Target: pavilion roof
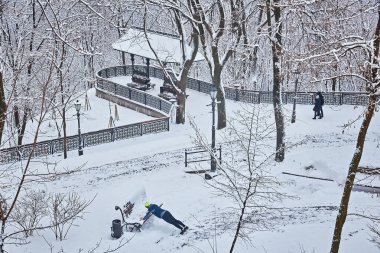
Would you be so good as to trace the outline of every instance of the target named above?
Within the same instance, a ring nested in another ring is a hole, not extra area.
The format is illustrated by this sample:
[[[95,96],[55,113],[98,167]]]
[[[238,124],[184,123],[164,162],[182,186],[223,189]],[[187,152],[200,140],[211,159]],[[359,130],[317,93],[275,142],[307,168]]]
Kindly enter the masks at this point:
[[[175,37],[147,31],[147,34],[150,44],[157,54],[158,58],[163,62],[170,63],[178,63],[182,62],[182,55],[180,39]],[[150,48],[145,36],[144,31],[139,29],[134,28],[130,28],[119,40],[112,44],[112,47],[117,50],[147,58],[157,60],[154,54]],[[204,60],[204,58],[199,52],[194,60],[197,61]],[[190,46],[187,46],[186,49],[189,54],[192,50]]]

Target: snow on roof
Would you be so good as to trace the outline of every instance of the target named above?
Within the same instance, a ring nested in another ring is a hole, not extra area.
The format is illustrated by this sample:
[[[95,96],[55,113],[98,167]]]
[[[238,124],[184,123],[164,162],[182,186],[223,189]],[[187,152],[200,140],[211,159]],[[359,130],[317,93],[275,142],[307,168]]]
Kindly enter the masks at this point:
[[[169,63],[178,63],[182,62],[182,58],[181,47],[180,39],[157,33],[147,32],[148,37],[151,45],[157,54],[158,57],[161,61]],[[154,54],[150,48],[147,41],[143,30],[136,29],[130,28],[125,35],[122,36],[119,40],[112,44],[112,47],[117,50],[155,60],[156,58]],[[204,57],[198,52],[195,61],[199,61],[204,60]],[[191,46],[186,46],[187,53],[191,53]]]

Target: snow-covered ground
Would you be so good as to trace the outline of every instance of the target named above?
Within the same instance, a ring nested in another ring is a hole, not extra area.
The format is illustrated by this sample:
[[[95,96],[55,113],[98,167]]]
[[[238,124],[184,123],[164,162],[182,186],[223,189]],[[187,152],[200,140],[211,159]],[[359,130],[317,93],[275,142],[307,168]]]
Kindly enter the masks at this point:
[[[184,235],[180,237],[178,229],[156,218],[140,233],[125,233],[122,238],[130,241],[116,252],[213,252],[212,247],[216,247],[218,252],[228,252],[232,241],[234,227],[224,227],[220,217],[226,212],[225,208],[232,205],[229,200],[215,195],[215,190],[208,187],[202,176],[185,173],[184,158],[184,149],[194,145],[190,137],[194,135],[194,131],[187,121],[186,125],[170,125],[170,131],[92,147],[85,148],[83,156],[77,157],[77,151],[69,152],[69,159],[63,160],[61,155],[49,156],[49,161],[57,161],[60,168],[73,168],[85,165],[80,172],[35,187],[42,187],[48,192],[78,192],[83,197],[90,199],[97,196],[85,214],[85,219],[76,221],[77,226],[73,227],[64,241],[56,241],[52,232],[48,230],[37,234],[30,238],[30,243],[22,246],[6,245],[8,252],[51,252],[45,239],[54,245],[52,252],[87,252],[101,242],[95,252],[101,252],[117,246],[121,239],[117,240],[111,238],[110,233],[111,221],[120,217],[120,213],[115,211],[114,205],[122,206],[140,189],[145,189],[147,200],[153,203],[161,203],[178,219],[182,220],[191,229]],[[286,151],[286,158],[284,162],[275,164],[271,170],[280,180],[288,182],[281,191],[297,197],[285,200],[281,205],[286,208],[274,221],[279,225],[272,231],[263,231],[250,234],[251,244],[238,239],[235,252],[280,253],[329,252],[334,226],[343,188],[340,184],[345,177],[355,148],[357,134],[361,119],[343,133],[341,126],[357,117],[363,111],[363,107],[343,106],[324,106],[324,119],[313,120],[312,105],[297,105],[297,119],[295,124],[290,124],[292,105],[285,105],[287,143],[303,143]],[[341,252],[348,253],[364,252],[369,253],[376,253],[380,250],[369,241],[370,235],[366,219],[349,215],[342,234]],[[186,110],[206,137],[211,137],[211,125],[210,96],[189,90]],[[380,116],[376,114],[369,129],[361,166],[380,166]],[[352,192],[349,212],[363,214],[380,214],[380,200],[378,195],[361,192]],[[96,109],[96,104],[101,104],[98,98],[91,97],[92,110],[87,112],[87,120],[82,120],[83,132],[107,127],[109,114],[107,110]],[[145,116],[138,115],[134,112],[118,107],[121,120],[144,120]],[[281,172],[287,172],[331,179],[336,181],[322,181],[286,175]],[[241,104],[233,101],[227,101],[228,116],[240,109]],[[380,186],[380,178],[362,178],[361,183]],[[70,132],[75,133],[77,125],[73,124],[68,127]],[[217,132],[217,143],[223,142]],[[203,168],[209,168],[209,163],[202,163]]]
[[[81,104],[80,116],[82,133],[104,129],[106,129],[109,125],[111,115],[112,116],[115,127],[139,122],[152,119],[152,117],[133,111],[121,106],[116,105],[119,120],[116,120],[115,115],[115,103],[113,103],[95,96],[95,89],[93,88],[88,90],[87,94],[91,109],[85,109],[85,98],[84,94],[77,99]],[[57,125],[61,130],[61,137],[63,136],[62,129],[62,119],[58,115],[55,121],[51,115],[47,115],[40,128],[40,132],[38,136],[38,141],[42,141],[51,139],[58,138]],[[67,136],[76,135],[78,131],[77,113],[73,106],[68,109],[66,114],[67,130]],[[29,121],[27,130],[25,134],[23,143],[27,144],[33,141],[37,125],[37,120]],[[8,129],[4,129],[7,135]]]

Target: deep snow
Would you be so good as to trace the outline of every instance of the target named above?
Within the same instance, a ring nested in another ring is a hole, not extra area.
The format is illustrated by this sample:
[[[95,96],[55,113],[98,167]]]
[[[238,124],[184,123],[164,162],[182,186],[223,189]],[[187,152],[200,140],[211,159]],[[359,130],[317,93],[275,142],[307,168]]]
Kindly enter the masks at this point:
[[[228,200],[214,195],[215,191],[208,187],[202,176],[193,175],[184,173],[184,149],[194,145],[189,137],[195,134],[188,121],[185,125],[170,124],[170,132],[166,132],[92,147],[85,147],[83,156],[77,157],[77,151],[69,152],[69,159],[63,160],[61,155],[55,155],[47,158],[50,162],[57,161],[60,168],[73,168],[85,164],[81,172],[61,178],[53,182],[32,186],[42,188],[49,192],[67,192],[76,191],[83,197],[90,199],[96,195],[95,200],[87,210],[84,220],[76,220],[77,226],[72,228],[65,240],[61,242],[55,241],[53,233],[48,230],[41,232],[29,239],[30,243],[22,246],[6,245],[8,252],[51,252],[42,235],[54,245],[53,252],[77,252],[82,248],[86,253],[100,241],[100,247],[94,252],[102,252],[117,245],[121,241],[110,238],[110,228],[112,219],[120,218],[120,213],[114,210],[115,205],[121,206],[134,196],[138,189],[145,189],[148,202],[161,203],[178,218],[191,228],[184,236],[178,236],[179,230],[155,217],[142,233],[124,233],[123,240],[131,240],[116,252],[212,252],[213,244],[219,252],[228,252],[232,241],[233,227],[224,227],[223,222],[220,218],[230,204]],[[239,240],[235,252],[242,252],[274,253],[329,252],[333,230],[343,188],[341,184],[345,178],[355,148],[357,133],[362,120],[342,133],[342,125],[355,118],[364,111],[363,107],[343,106],[324,106],[325,117],[320,120],[312,120],[313,114],[312,105],[297,105],[297,119],[295,124],[286,123],[286,138],[288,143],[303,142],[286,152],[286,160],[282,163],[277,163],[272,169],[274,175],[288,183],[281,190],[298,198],[285,200],[280,206],[288,208],[275,221],[278,226],[272,231],[263,231],[250,234],[251,244]],[[376,253],[380,250],[368,241],[369,237],[368,220],[350,215],[347,219],[342,235],[341,252],[348,253],[364,252],[369,253]],[[209,96],[189,90],[187,104],[187,111],[207,138],[211,138],[211,117]],[[380,117],[376,113],[369,130],[361,165],[378,167],[380,163],[379,136]],[[379,196],[361,192],[352,192],[349,213],[380,214]],[[109,116],[106,105],[103,109],[97,108],[92,120],[82,120],[83,129],[89,130],[100,126],[99,119],[103,119],[104,126]],[[332,179],[336,182],[321,181],[285,175],[281,172],[288,172]],[[227,105],[228,115],[239,109],[241,103],[228,100]],[[135,119],[144,119],[125,108],[122,118]],[[361,183],[380,186],[380,178],[373,178],[362,179]],[[286,122],[290,122],[292,105],[285,105]],[[76,125],[70,125],[70,131],[76,131]],[[209,163],[201,163],[202,167],[209,168]],[[222,141],[217,132],[217,143]],[[32,167],[36,168],[40,165],[33,162]],[[312,164],[312,169],[304,169]],[[99,101],[92,96],[90,100]]]

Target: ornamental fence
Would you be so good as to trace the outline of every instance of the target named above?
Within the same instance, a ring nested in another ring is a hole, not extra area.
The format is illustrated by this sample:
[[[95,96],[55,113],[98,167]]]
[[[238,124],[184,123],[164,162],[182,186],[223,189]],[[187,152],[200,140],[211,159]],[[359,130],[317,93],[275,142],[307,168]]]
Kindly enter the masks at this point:
[[[117,89],[132,90],[132,94],[138,91],[123,85],[119,85],[105,79],[120,76],[132,76],[132,66],[130,65],[106,68],[98,72],[97,81],[98,87],[103,87],[111,92],[133,100],[132,96],[138,98],[140,103],[144,103],[144,96],[150,96],[154,97],[156,101],[157,97],[153,96],[141,91],[139,91],[139,95],[130,94],[126,90],[123,94]],[[273,93],[270,91],[257,91],[238,88],[225,87],[225,98],[231,100],[239,101],[249,103],[273,103]],[[325,92],[323,93],[325,104],[328,105],[367,105],[369,100],[368,94],[363,92]],[[296,104],[314,104],[314,92],[282,92],[282,102],[285,104],[293,103],[294,98],[296,97]],[[188,79],[187,88],[204,93],[208,93],[212,84],[201,80],[189,77]],[[164,80],[164,73],[159,67],[149,66],[150,76]],[[135,65],[135,69],[145,71],[147,67],[142,65]],[[163,102],[156,102],[155,108],[157,109],[161,108],[159,104]],[[168,105],[169,111],[171,105]]]
[[[119,140],[128,139],[152,133],[156,133],[165,131],[169,131],[169,117],[157,119],[143,122],[127,125],[96,131],[81,134],[82,147],[88,147],[113,142]],[[33,150],[32,157],[42,157],[63,152],[64,148],[64,138],[49,140],[35,143],[34,151],[33,148],[34,144],[28,144],[0,150],[0,163],[8,163],[28,158]],[[77,150],[79,146],[78,139],[78,135],[76,135],[67,137],[67,151]]]

